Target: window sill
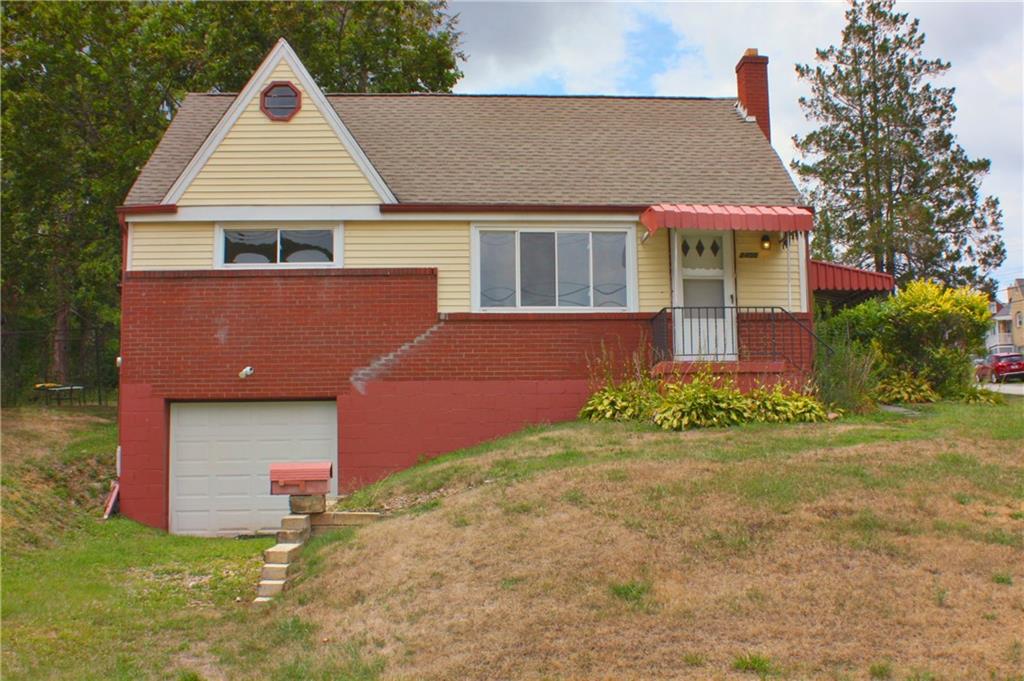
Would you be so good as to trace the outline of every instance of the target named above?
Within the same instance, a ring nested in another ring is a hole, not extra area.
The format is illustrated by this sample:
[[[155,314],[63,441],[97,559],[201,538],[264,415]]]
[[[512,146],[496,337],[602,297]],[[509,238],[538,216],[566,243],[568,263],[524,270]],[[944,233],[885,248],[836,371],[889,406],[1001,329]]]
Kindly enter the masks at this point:
[[[654,318],[657,313],[649,312],[631,312],[583,311],[581,312],[477,312],[439,313],[439,319],[445,321],[492,321],[496,322],[505,321],[648,321]]]

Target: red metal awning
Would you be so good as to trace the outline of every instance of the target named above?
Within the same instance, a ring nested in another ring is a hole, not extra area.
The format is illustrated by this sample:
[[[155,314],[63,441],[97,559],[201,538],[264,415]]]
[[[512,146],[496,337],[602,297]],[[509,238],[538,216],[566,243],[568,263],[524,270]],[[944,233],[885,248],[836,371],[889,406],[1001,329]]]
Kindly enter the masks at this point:
[[[705,204],[656,204],[647,208],[640,216],[641,222],[651,234],[661,228],[668,228],[773,232],[811,231],[813,227],[813,213],[807,208],[792,206],[741,206]]]
[[[892,275],[823,261],[811,260],[810,265],[809,277],[812,290],[817,291],[892,291],[895,287],[895,280]]]

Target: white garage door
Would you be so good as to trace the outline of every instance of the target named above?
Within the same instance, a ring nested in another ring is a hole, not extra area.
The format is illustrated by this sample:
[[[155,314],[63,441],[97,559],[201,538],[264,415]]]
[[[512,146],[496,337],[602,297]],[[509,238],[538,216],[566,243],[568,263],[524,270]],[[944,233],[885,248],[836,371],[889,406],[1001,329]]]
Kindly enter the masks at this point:
[[[337,410],[335,402],[237,402],[233,403],[175,403],[171,405],[169,522],[171,533],[201,535],[235,535],[276,528],[288,508],[288,497],[269,495],[269,465],[274,462],[331,460],[337,476]],[[336,476],[331,490],[337,492]]]

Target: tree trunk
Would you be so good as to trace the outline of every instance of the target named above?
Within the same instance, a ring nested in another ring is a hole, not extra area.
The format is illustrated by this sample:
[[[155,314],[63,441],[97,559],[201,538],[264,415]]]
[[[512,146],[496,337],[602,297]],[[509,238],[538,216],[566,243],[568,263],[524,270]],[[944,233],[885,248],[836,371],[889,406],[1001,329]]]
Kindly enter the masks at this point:
[[[55,312],[52,341],[49,376],[49,380],[65,384],[68,380],[68,351],[70,327],[70,303],[62,295]]]

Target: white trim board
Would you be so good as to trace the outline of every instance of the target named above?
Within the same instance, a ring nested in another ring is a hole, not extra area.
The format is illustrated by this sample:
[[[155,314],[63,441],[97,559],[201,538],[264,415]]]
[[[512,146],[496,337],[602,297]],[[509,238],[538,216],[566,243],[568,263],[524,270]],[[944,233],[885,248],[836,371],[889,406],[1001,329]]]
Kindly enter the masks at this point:
[[[276,221],[287,220],[310,221],[334,221],[431,222],[462,222],[477,223],[486,222],[515,223],[549,223],[618,224],[627,223],[635,225],[639,218],[638,213],[607,214],[565,213],[514,213],[492,212],[468,213],[436,213],[430,212],[404,213],[381,213],[377,205],[316,205],[228,206],[219,205],[201,206],[179,206],[176,213],[143,213],[126,215],[126,222],[189,222],[218,221]]]
[[[276,67],[283,61],[289,65],[302,85],[309,98],[330,126],[378,195],[383,203],[397,203],[397,199],[362,150],[287,41],[281,37],[228,109],[160,203],[165,204],[176,204],[205,166],[207,162],[253,99],[258,96],[261,88]]]
[[[380,220],[381,216],[377,205],[297,205],[295,206],[180,206],[175,213],[153,213],[128,215],[125,220],[130,223],[216,222],[316,222],[323,221],[332,222],[358,220]]]

